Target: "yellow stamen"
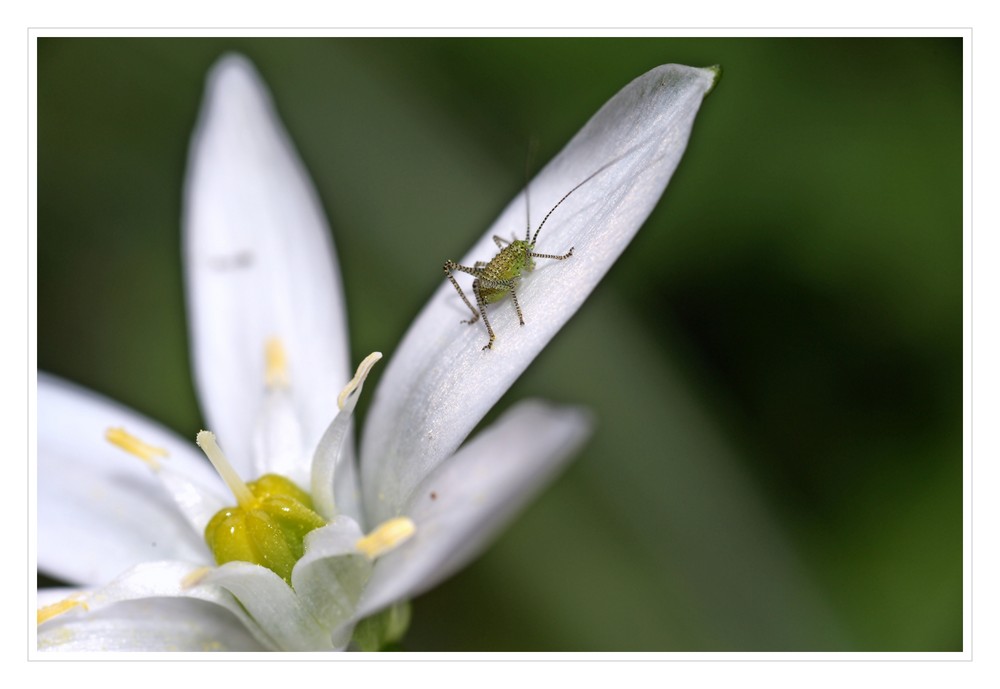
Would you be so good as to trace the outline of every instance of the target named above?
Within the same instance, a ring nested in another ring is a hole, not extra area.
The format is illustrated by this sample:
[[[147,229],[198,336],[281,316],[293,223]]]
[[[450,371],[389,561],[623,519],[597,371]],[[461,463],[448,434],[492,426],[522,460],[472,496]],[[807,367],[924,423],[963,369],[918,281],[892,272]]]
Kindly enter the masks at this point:
[[[286,352],[279,338],[271,337],[265,345],[265,359],[266,363],[265,378],[265,383],[268,388],[287,388],[290,384],[288,374],[288,364]]]
[[[131,435],[122,428],[109,428],[104,435],[107,441],[142,460],[155,471],[160,470],[160,464],[156,457],[168,457],[167,450],[147,444],[135,436]]]
[[[215,439],[214,433],[203,430],[196,435],[196,442],[210,460],[217,472],[230,489],[236,498],[238,505],[246,509],[252,508],[256,503],[256,499],[225,456]]]
[[[188,589],[198,585],[214,568],[204,566],[195,569],[182,578],[181,583],[182,589]]]
[[[338,397],[338,408],[343,409],[348,397],[353,393],[362,385],[374,364],[382,358],[381,352],[374,352],[361,361],[357,369],[354,378],[343,388]]]
[[[406,541],[415,533],[416,527],[412,520],[407,517],[397,517],[382,523],[370,533],[356,542],[355,547],[370,559],[374,559],[396,548]]]
[[[86,603],[80,600],[71,597],[43,607],[37,610],[37,624],[39,625],[76,607],[82,607],[85,611],[89,609]]]

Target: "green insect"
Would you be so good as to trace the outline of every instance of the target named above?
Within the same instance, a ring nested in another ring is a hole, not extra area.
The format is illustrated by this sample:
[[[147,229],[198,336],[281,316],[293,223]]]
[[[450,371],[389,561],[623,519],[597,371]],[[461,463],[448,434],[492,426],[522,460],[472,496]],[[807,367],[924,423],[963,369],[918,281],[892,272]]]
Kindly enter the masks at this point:
[[[472,317],[462,323],[475,324],[481,315],[489,336],[489,340],[482,350],[491,349],[496,338],[487,316],[486,304],[495,303],[509,294],[521,325],[525,323],[516,293],[516,288],[523,272],[535,270],[535,257],[562,261],[573,256],[573,246],[563,255],[536,253],[535,246],[539,232],[554,211],[572,194],[608,167],[610,163],[603,166],[567,192],[547,213],[532,236],[529,214],[525,239],[508,240],[496,235],[492,238],[500,250],[489,262],[478,261],[471,267],[461,265],[449,260],[444,263],[443,270],[463,301],[472,313]],[[478,308],[471,303],[453,275],[457,270],[474,276],[472,288]]]

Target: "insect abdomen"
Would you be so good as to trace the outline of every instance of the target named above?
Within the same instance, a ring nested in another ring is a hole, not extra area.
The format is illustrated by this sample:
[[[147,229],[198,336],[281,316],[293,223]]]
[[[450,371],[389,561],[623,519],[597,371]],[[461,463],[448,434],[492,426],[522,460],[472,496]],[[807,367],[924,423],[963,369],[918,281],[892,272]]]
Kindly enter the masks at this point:
[[[500,300],[510,293],[507,288],[501,289],[488,288],[480,287],[479,291],[483,299],[487,303],[494,303]]]

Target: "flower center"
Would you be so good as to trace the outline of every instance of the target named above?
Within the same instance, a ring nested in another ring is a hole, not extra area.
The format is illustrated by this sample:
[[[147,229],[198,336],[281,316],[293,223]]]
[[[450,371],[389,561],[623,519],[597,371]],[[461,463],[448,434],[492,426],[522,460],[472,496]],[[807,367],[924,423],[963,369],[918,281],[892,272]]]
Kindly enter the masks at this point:
[[[326,521],[314,511],[311,497],[288,479],[274,474],[267,474],[249,483],[244,483],[222,452],[211,432],[201,431],[196,438],[198,443],[236,498],[238,505],[220,510],[209,522],[205,529],[205,539],[218,564],[234,561],[244,561],[260,565],[272,570],[290,584],[292,568],[304,553],[304,539],[309,532],[325,525]]]
[[[236,505],[216,511],[219,501],[207,500],[201,505],[190,502],[193,485],[170,470],[169,463],[160,462],[169,455],[165,449],[151,445],[120,428],[107,429],[105,439],[143,461],[161,480],[181,506],[192,507],[184,512],[197,530],[208,521],[202,534],[217,564],[240,561],[261,565],[273,571],[290,585],[293,568],[305,553],[305,539],[310,532],[324,526],[338,514],[333,496],[334,474],[357,398],[366,377],[381,355],[377,352],[365,358],[338,397],[340,411],[321,441],[310,474],[312,494],[305,491],[293,480],[275,473],[268,473],[251,482],[244,482],[223,452],[212,432],[202,430],[195,440],[235,498]],[[417,531],[414,522],[406,517],[397,517],[380,524],[355,543],[356,550],[372,561],[405,543]],[[280,340],[273,338],[267,342],[265,349],[265,386],[269,392],[284,393],[290,388],[287,359]],[[59,608],[50,614],[57,615],[70,608]],[[274,434],[289,430],[279,425]]]

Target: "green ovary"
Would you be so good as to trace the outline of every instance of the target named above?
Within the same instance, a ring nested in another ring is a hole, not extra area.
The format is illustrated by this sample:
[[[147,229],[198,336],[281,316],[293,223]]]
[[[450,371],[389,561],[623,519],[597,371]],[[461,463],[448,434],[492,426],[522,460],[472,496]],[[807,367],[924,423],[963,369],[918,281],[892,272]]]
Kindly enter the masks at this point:
[[[304,553],[304,538],[309,532],[327,524],[314,510],[310,496],[287,479],[277,475],[269,474],[247,484],[254,497],[253,503],[223,509],[212,518],[205,529],[205,539],[219,565],[232,561],[243,561],[261,565],[273,571],[290,584],[292,568]]]

